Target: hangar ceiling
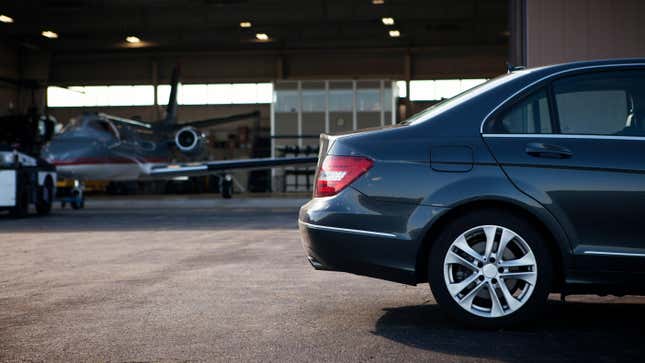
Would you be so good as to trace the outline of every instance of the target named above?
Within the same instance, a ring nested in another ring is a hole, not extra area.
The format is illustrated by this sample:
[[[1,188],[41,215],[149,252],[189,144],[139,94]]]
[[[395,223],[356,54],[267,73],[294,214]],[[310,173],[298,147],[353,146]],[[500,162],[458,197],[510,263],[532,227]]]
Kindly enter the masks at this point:
[[[55,53],[104,52],[132,52],[131,45],[125,41],[126,36],[135,35],[143,40],[137,47],[148,50],[171,51],[214,51],[349,48],[394,48],[460,46],[500,46],[508,43],[507,0],[501,0],[386,0],[380,5],[373,4],[373,0],[185,0],[181,1],[159,0],[23,0],[4,2],[0,7],[0,13],[5,13],[14,19],[14,24],[0,24],[0,36],[29,48],[50,51]],[[47,39],[40,34],[44,30],[51,30],[59,35],[58,39]],[[395,24],[387,27],[380,20],[384,17],[393,17]],[[256,33],[266,33],[269,37],[268,42],[256,39]],[[389,37],[388,30],[400,30],[400,38]],[[251,28],[240,28],[241,21],[252,22]]]

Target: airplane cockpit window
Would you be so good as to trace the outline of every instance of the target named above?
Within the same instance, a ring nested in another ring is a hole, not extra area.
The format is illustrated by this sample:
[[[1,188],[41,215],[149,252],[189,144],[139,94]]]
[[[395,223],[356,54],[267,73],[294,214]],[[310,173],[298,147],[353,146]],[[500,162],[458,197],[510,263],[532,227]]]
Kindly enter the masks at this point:
[[[68,133],[78,129],[82,124],[82,122],[78,119],[71,119],[67,124],[63,126],[59,133],[63,134]]]
[[[131,143],[135,144],[140,142],[140,138],[138,134],[127,127],[122,125],[116,124],[115,126],[118,130],[122,141]]]
[[[109,122],[101,120],[90,120],[92,121],[88,121],[87,126],[90,128],[100,132],[103,133],[111,135],[114,138],[118,138],[118,135],[116,131]]]
[[[99,119],[87,119],[81,118],[71,120],[61,131],[61,136],[68,137],[91,137],[103,140],[119,140],[119,135],[116,129],[107,121]]]

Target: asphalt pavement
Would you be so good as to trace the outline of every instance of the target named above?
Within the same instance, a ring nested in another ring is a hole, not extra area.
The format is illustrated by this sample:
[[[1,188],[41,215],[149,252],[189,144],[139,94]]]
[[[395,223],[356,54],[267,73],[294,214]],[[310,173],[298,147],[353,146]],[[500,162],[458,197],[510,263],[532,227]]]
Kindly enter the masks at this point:
[[[15,220],[0,215],[0,361],[109,361],[113,362],[184,361],[345,361],[522,362],[545,361],[641,361],[644,355],[645,297],[572,297],[563,305],[554,295],[547,312],[534,323],[509,330],[489,331],[467,329],[447,318],[435,302],[426,284],[414,287],[342,273],[314,271],[304,257],[297,231],[297,207],[304,200],[224,201],[215,199],[149,198],[143,202],[124,199],[88,201],[86,209],[78,211],[56,208],[51,216]]]

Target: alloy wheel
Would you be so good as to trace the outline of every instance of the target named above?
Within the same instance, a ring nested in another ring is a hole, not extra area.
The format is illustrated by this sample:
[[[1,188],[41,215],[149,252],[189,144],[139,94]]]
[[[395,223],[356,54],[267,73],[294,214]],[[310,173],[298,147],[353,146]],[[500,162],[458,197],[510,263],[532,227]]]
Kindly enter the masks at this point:
[[[537,261],[530,247],[522,237],[508,228],[495,225],[483,225],[469,229],[454,240],[446,254],[443,267],[445,284],[449,293],[456,303],[467,311],[480,317],[495,318],[512,314],[523,306],[530,298],[537,282]]]

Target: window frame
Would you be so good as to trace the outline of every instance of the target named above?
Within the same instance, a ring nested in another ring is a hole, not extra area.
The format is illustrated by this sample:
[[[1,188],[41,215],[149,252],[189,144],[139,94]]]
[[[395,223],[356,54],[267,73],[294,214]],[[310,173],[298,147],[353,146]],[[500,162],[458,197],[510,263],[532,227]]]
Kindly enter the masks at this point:
[[[480,131],[481,135],[490,135],[512,137],[556,137],[579,138],[596,138],[637,139],[645,139],[645,136],[588,134],[565,134],[561,132],[560,120],[553,85],[555,81],[566,78],[589,74],[630,71],[640,71],[645,72],[645,64],[639,63],[637,64],[620,64],[586,67],[562,71],[554,74],[548,75],[529,84],[505,100],[487,116],[481,124]],[[526,98],[540,91],[542,89],[546,89],[550,113],[552,133],[524,133],[520,134],[514,133],[500,133],[488,132],[491,125],[496,122],[511,109]]]

